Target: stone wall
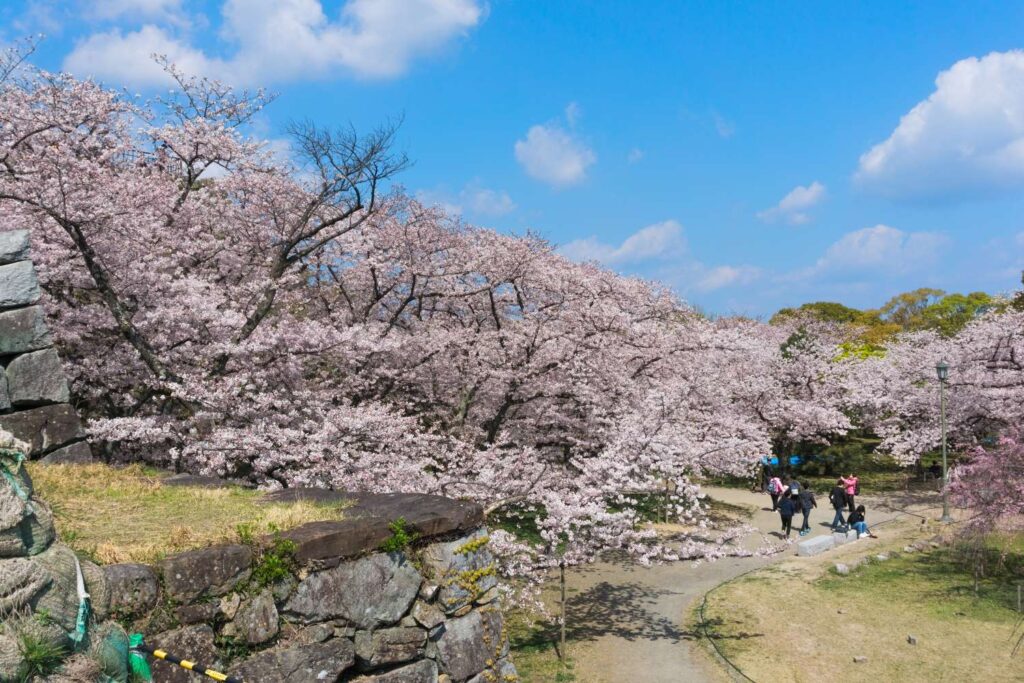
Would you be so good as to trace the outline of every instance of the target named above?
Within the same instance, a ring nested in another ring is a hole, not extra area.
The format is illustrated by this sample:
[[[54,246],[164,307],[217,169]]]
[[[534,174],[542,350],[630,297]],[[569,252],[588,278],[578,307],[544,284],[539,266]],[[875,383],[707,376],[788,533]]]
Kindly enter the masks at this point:
[[[273,497],[280,499],[331,498],[353,501],[343,520],[311,523],[262,542],[259,546],[226,545],[180,553],[152,567],[139,564],[108,565],[102,568],[108,603],[97,608],[145,633],[151,645],[237,676],[247,682],[482,683],[518,681],[500,611],[494,562],[479,506],[434,496],[418,495],[372,495],[289,489]],[[419,540],[408,550],[385,553],[378,548],[392,533],[388,526],[399,511]],[[271,582],[260,579],[282,542],[298,563],[285,576]],[[160,661],[153,664],[156,681],[189,683],[191,674]]]
[[[93,616],[88,632],[91,643],[102,641],[117,622],[130,632],[143,632],[147,644],[240,678],[244,683],[511,683],[520,679],[511,660],[500,605],[494,561],[480,506],[435,496],[408,494],[376,495],[291,489],[267,497],[280,500],[314,499],[347,500],[342,520],[316,522],[247,544],[220,545],[176,554],[153,566],[142,564],[99,565],[80,559]],[[0,483],[0,615],[44,615],[45,638],[68,650],[78,611],[74,552],[55,539],[52,516],[42,500],[21,500],[9,486]],[[0,623],[0,683],[19,682],[22,663],[18,634]],[[199,677],[162,660],[152,661],[155,682],[191,683]],[[383,552],[379,547],[393,535],[390,525],[401,516],[416,541],[402,550]],[[31,495],[32,481],[20,474],[19,487]]]
[[[40,293],[35,270],[29,254],[29,233],[25,231],[0,232],[0,427],[31,445],[30,458],[53,462],[84,462],[93,459],[81,422],[69,403],[69,390],[60,359],[55,349],[41,308],[38,304]]]
[[[266,496],[277,501],[347,502],[343,520],[311,523],[247,545],[225,545],[194,550],[165,558],[159,565],[127,564],[100,566],[82,559],[80,563],[92,608],[91,639],[100,641],[115,621],[145,635],[147,642],[183,658],[234,674],[247,683],[359,682],[368,683],[510,683],[517,680],[498,602],[497,577],[480,506],[437,496],[409,494],[374,495],[309,489],[287,489]],[[53,462],[84,462],[92,459],[81,423],[68,402],[68,385],[38,302],[40,293],[26,231],[0,232],[0,428],[30,444],[30,458]],[[43,614],[47,639],[68,648],[78,612],[74,553],[57,539],[48,505],[32,496],[32,483],[22,470],[15,487],[0,478],[0,615]],[[16,635],[0,621],[0,683],[20,680],[21,656]],[[155,682],[188,683],[200,677],[161,661],[152,663]],[[404,518],[416,543],[395,552],[379,550],[393,534],[392,523]],[[220,485],[203,479],[177,476],[175,480],[184,485]]]

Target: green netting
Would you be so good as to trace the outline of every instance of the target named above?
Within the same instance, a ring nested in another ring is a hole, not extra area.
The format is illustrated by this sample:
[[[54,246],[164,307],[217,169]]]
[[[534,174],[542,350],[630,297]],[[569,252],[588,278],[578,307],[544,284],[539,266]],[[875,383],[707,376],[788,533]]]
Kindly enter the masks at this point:
[[[143,640],[142,634],[127,634],[120,626],[112,625],[102,637],[96,650],[98,660],[106,683],[151,683],[153,679],[146,655],[139,648]]]

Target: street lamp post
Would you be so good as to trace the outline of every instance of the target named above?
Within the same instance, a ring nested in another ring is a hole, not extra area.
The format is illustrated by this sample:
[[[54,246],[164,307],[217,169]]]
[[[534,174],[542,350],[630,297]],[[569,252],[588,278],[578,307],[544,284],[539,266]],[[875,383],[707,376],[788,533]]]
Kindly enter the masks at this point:
[[[948,494],[948,476],[947,453],[946,418],[945,387],[949,371],[949,365],[943,360],[935,367],[940,384],[940,411],[941,433],[942,465],[942,487],[943,513],[940,521],[946,523],[953,521],[949,511]]]

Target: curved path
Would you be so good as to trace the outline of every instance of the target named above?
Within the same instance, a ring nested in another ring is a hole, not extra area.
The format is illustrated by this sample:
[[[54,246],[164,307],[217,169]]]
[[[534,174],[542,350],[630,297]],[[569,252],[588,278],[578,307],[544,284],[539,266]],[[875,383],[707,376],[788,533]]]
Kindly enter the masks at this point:
[[[770,557],[725,558],[714,562],[693,563],[684,562],[642,567],[625,560],[596,563],[573,571],[568,580],[570,592],[568,627],[572,638],[579,643],[574,654],[577,679],[580,683],[611,683],[642,680],[646,683],[669,683],[731,680],[704,653],[698,652],[697,635],[691,631],[694,620],[691,614],[695,601],[715,586],[750,570],[766,565],[795,553],[795,539],[793,550]],[[756,509],[749,524],[765,533],[778,532],[779,514],[770,512],[770,501],[767,495],[740,490],[708,487],[703,490],[717,500]],[[826,499],[811,515],[812,536],[829,533],[832,511]],[[883,522],[899,513],[878,511],[870,516],[873,523]],[[746,548],[755,548],[762,542],[759,534],[752,534],[743,540]]]

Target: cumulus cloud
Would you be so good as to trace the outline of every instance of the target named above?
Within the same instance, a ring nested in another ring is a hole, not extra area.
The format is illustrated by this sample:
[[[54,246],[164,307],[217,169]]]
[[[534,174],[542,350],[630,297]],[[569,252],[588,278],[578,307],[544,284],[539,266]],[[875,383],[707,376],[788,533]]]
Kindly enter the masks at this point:
[[[565,117],[570,127],[574,127],[579,119],[582,115],[582,109],[577,102],[573,101],[568,104],[565,109]]]
[[[677,221],[669,220],[645,227],[627,237],[621,244],[614,245],[603,242],[594,237],[573,241],[563,246],[560,251],[570,258],[582,261],[597,261],[610,266],[633,264],[650,259],[664,259],[682,256],[688,247],[681,226]]]
[[[735,127],[733,123],[729,121],[716,111],[712,111],[712,118],[715,129],[719,136],[725,139],[731,138],[735,132]]]
[[[748,284],[759,278],[761,274],[761,269],[751,266],[730,266],[724,265],[706,269],[703,275],[696,279],[695,288],[701,291],[707,292],[727,287]]]
[[[890,136],[861,156],[855,179],[864,189],[898,199],[920,199],[966,197],[1018,190],[1024,185],[1024,51],[1015,50],[962,59],[936,77],[934,93],[906,113]]]
[[[182,9],[182,0],[92,0],[86,7],[87,17],[98,20],[116,20],[121,18],[168,20],[178,24],[185,18]]]
[[[389,78],[403,74],[417,57],[437,51],[456,37],[464,35],[484,19],[485,9],[480,0],[346,0],[336,18],[329,18],[319,0],[226,0],[221,8],[222,22],[219,34],[235,46],[234,52],[225,58],[213,57],[163,25],[152,22],[132,31],[113,30],[93,34],[80,41],[65,59],[64,66],[68,71],[139,85],[166,84],[164,72],[148,67],[152,53],[165,54],[184,70],[241,84],[265,83],[330,76],[337,71],[364,78]],[[175,3],[145,0],[152,10],[172,8]],[[116,14],[125,2],[112,2],[107,11]]]
[[[875,273],[898,274],[919,270],[935,263],[942,249],[948,242],[947,238],[939,233],[927,232],[905,232],[889,226],[881,224],[847,233],[831,245],[813,267],[799,274],[804,277],[821,275],[866,274]]]
[[[181,70],[190,74],[214,75],[224,70],[225,65],[217,60],[210,60],[203,53],[180,42],[156,25],[148,24],[136,31],[123,33],[118,29],[92,35],[77,44],[73,52],[65,59],[64,69],[79,76],[109,77],[123,83],[143,86],[168,83],[168,74],[151,57],[155,54],[164,55]]]
[[[506,191],[487,188],[480,185],[479,181],[471,181],[461,191],[454,195],[441,189],[416,191],[416,198],[424,204],[441,206],[445,211],[451,214],[466,214],[484,217],[499,217],[510,213],[516,209],[516,204]]]
[[[619,244],[611,244],[592,237],[571,242],[561,247],[559,251],[569,258],[580,261],[595,261],[610,267],[636,272],[661,280],[684,291],[695,290],[706,292],[728,287],[748,284],[761,277],[761,270],[752,266],[707,266],[690,253],[682,226],[676,220],[668,220],[644,227],[631,234]]]
[[[597,161],[596,154],[581,140],[557,124],[533,125],[527,132],[526,137],[516,142],[514,148],[515,158],[531,177],[557,187],[563,187],[577,184],[585,180],[587,169]]]
[[[826,187],[817,180],[806,186],[797,186],[781,199],[778,204],[757,214],[758,218],[765,222],[770,223],[781,221],[794,225],[804,224],[810,221],[811,217],[806,211],[825,199]]]

